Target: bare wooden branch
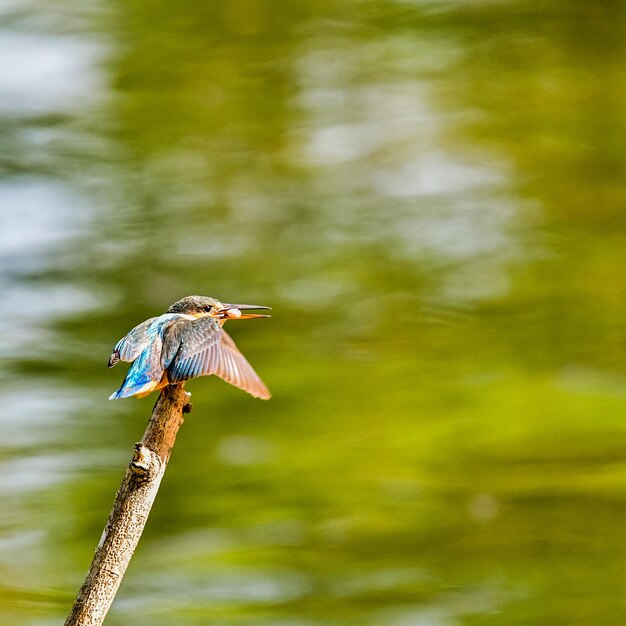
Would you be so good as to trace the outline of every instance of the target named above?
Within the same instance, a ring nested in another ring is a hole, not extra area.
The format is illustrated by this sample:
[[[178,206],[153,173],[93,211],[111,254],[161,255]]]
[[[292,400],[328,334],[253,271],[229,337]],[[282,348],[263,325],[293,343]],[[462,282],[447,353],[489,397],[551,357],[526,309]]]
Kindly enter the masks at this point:
[[[141,442],[135,443],[133,456],[115,498],[114,504],[84,583],[64,626],[98,626],[102,624],[113,600],[142,533],[165,471],[178,430],[183,422],[183,412],[190,411],[189,396],[180,384],[165,388],[156,403]]]

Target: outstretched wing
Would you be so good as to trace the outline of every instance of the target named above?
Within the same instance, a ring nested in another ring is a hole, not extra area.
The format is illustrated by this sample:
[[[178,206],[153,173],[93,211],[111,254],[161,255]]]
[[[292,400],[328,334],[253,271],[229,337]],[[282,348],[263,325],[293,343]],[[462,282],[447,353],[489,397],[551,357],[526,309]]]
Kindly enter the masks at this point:
[[[255,397],[266,399],[270,399],[270,392],[246,359],[238,349],[230,336],[211,318],[205,317],[190,321],[181,321],[174,324],[169,328],[164,344],[163,355],[164,365],[167,369],[167,375],[170,383],[182,382],[199,376],[213,374],[249,393]]]
[[[153,333],[149,333],[150,327],[157,318],[156,316],[145,321],[131,330],[128,334],[117,343],[109,359],[108,367],[112,367],[119,361],[131,362],[135,360],[154,338]]]

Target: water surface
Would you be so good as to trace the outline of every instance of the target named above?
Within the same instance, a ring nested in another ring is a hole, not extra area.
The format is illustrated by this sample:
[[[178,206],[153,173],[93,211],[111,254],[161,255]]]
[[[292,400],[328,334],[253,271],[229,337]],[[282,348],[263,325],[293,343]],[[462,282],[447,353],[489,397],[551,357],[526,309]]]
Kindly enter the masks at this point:
[[[107,623],[200,624],[239,626],[402,626],[623,624],[626,620],[626,424],[626,245],[624,8],[617,2],[408,2],[181,2],[47,3],[29,0],[0,6],[0,142],[0,259],[2,380],[0,384],[0,622],[18,625],[61,624],[83,579],[133,444],[141,436],[154,399],[108,402],[124,371],[105,368],[111,347],[129,328],[191,292],[273,306],[272,319],[229,324],[231,334],[275,395],[262,403],[212,377],[191,382],[195,409],[185,421],[155,507]]]

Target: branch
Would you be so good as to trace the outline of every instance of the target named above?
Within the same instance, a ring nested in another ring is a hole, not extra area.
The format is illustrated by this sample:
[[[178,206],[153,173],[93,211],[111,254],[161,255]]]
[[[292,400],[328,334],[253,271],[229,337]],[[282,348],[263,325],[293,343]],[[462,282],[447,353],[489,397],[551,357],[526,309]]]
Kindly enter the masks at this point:
[[[183,422],[183,412],[190,412],[189,395],[184,390],[182,384],[165,387],[154,408],[141,442],[135,444],[134,453],[115,499],[114,504],[84,583],[64,626],[100,626],[105,618],[143,531],[163,477],[178,430]]]

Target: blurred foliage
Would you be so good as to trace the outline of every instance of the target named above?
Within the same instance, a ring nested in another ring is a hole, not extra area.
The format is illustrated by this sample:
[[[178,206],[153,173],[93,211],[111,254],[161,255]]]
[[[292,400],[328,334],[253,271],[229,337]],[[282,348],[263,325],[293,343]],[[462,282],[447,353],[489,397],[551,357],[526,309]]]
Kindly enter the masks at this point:
[[[3,7],[0,22],[10,60],[2,82],[0,188],[4,233],[0,239],[3,351],[0,544],[0,622],[14,624],[56,624],[69,609],[100,533],[133,442],[140,437],[154,400],[106,402],[124,373],[104,367],[112,346],[129,328],[191,292],[273,306],[273,319],[229,325],[231,334],[275,395],[265,404],[213,378],[190,382],[195,408],[184,425],[152,515],[107,623],[266,625],[623,624],[626,619],[623,585],[626,433],[624,421],[626,320],[625,51],[624,6],[616,1],[458,2],[451,1],[166,3],[142,0],[85,5],[34,0]]]

